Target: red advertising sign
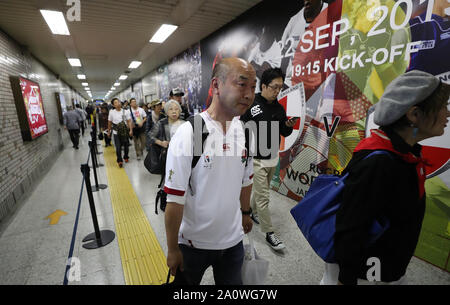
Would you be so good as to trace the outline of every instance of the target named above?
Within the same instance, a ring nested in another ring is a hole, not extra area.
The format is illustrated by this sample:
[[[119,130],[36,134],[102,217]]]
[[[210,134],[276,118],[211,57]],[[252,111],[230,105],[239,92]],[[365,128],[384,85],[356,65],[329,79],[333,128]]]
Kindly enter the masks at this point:
[[[27,118],[31,136],[32,139],[39,137],[39,136],[48,132],[48,128],[45,117],[43,103],[39,85],[29,80],[19,77],[20,85]]]

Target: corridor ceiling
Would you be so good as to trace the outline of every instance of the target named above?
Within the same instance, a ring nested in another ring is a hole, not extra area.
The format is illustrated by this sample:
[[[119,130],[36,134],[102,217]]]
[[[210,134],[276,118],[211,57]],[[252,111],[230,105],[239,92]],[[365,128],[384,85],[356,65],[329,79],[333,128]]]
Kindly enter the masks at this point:
[[[120,85],[115,92],[121,91],[173,57],[234,19],[262,0],[0,0],[0,29],[6,33],[48,67],[63,80],[87,99],[89,98],[81,83],[87,82],[94,98],[103,98],[122,73],[128,75],[128,79],[120,81]],[[57,10],[63,13],[70,32],[70,36],[52,34],[39,9]],[[149,40],[163,23],[179,25],[178,29],[162,44],[150,43]],[[76,1],[80,3],[80,21],[68,21],[67,15],[73,16],[71,9]],[[80,58],[83,67],[72,67],[66,58]],[[142,61],[142,65],[136,69],[128,69],[129,64],[135,60]],[[88,80],[79,80],[76,74],[85,74]]]

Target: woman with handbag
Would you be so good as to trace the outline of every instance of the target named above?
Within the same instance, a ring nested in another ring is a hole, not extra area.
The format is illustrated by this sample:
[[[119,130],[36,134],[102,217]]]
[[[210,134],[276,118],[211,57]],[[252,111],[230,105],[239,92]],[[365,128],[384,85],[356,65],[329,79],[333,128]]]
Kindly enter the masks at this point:
[[[380,128],[371,130],[371,135],[360,142],[355,149],[353,156],[343,174],[349,173],[344,188],[341,205],[336,215],[336,230],[334,238],[336,265],[327,267],[322,284],[330,284],[326,279],[334,278],[334,283],[354,285],[371,283],[406,284],[406,270],[416,248],[425,212],[425,191],[424,184],[426,177],[425,166],[427,162],[422,157],[420,141],[430,138],[443,135],[450,113],[448,106],[450,86],[441,82],[438,78],[428,73],[416,70],[412,70],[400,76],[391,82],[375,107],[374,121]],[[387,230],[372,244],[368,245],[370,225],[381,217],[386,218],[389,223]],[[379,154],[369,158],[364,158],[375,150],[385,151],[389,154]],[[334,270],[334,277],[330,274]]]
[[[184,121],[180,119],[181,107],[178,102],[174,101],[170,101],[165,104],[164,109],[167,117],[157,122],[153,128],[151,132],[151,150],[152,150],[159,151],[159,160],[161,167],[161,181],[159,187],[161,188],[159,196],[161,197],[161,202],[165,201],[166,194],[163,192],[165,172],[165,166],[167,150],[170,140],[175,133],[178,128]],[[165,206],[164,204],[161,204],[162,210],[164,210]],[[156,153],[153,151],[153,156]]]

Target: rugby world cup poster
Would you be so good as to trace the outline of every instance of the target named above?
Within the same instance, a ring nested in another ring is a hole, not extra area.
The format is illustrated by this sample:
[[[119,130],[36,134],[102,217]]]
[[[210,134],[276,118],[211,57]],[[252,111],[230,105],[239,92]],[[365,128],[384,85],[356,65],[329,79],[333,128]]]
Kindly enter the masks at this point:
[[[271,67],[280,67],[286,75],[283,89],[278,100],[290,113],[295,106],[302,115],[301,126],[297,126],[294,136],[284,139],[280,148],[278,169],[271,184],[273,189],[297,201],[304,197],[315,178],[320,174],[340,174],[351,159],[354,148],[365,136],[367,116],[370,108],[378,102],[387,85],[398,76],[412,69],[426,71],[440,78],[442,82],[450,83],[450,1],[446,0],[309,0],[303,1],[263,1],[226,26],[201,41],[202,82],[201,101],[205,101],[204,109],[211,102],[210,79],[214,65],[222,58],[236,56],[248,60],[256,69],[258,80],[264,70]],[[430,166],[427,170],[427,208],[416,256],[449,271],[450,235],[450,130],[448,125],[443,136],[422,143],[424,157],[429,160]],[[296,101],[285,102],[286,92],[299,84],[303,87]]]

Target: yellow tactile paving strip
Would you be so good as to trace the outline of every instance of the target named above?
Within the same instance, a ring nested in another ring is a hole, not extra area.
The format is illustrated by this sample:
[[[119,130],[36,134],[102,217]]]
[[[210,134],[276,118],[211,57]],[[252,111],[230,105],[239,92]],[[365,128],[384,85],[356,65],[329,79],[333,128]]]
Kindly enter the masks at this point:
[[[165,283],[167,278],[168,268],[166,262],[166,258],[161,247],[149,222],[126,173],[123,168],[119,168],[116,159],[114,147],[104,148],[104,158],[107,172],[108,184],[110,192],[114,215],[114,219],[116,228],[116,235],[118,239],[125,280],[127,285],[160,285]]]

